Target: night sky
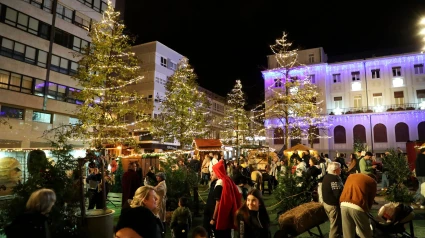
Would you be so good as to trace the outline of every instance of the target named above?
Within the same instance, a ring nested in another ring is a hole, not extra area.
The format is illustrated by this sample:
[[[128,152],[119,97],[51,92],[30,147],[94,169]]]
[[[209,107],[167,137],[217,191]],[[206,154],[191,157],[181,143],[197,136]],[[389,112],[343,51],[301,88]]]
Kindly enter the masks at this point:
[[[125,11],[125,23],[130,34],[137,37],[136,44],[144,43],[157,40],[189,58],[190,62],[198,76],[198,82],[203,87],[224,96],[232,89],[236,79],[241,79],[250,106],[261,102],[264,97],[263,81],[260,72],[267,67],[266,56],[271,54],[269,46],[286,31],[291,42],[300,49],[323,47],[331,61],[339,59],[359,58],[414,51],[418,51],[422,48],[421,38],[416,34],[419,30],[418,22],[425,13],[425,0],[383,1],[308,1],[232,0],[224,1],[182,0],[178,1],[156,0],[126,0]]]

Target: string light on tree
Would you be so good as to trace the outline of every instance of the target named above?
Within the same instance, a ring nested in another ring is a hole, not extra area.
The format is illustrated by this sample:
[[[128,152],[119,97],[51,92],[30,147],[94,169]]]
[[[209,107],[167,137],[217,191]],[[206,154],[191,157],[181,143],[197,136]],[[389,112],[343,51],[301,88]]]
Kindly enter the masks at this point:
[[[190,65],[187,58],[183,57],[178,64],[178,68],[165,84],[166,93],[164,98],[157,97],[160,102],[159,110],[162,112],[157,118],[153,119],[152,127],[152,132],[156,137],[160,138],[164,141],[173,142],[176,140],[180,143],[180,148],[186,148],[190,146],[194,138],[199,137],[203,137],[209,130],[207,123],[209,119],[208,109],[210,104],[204,93],[198,91],[196,80],[197,77]]]
[[[220,133],[221,140],[226,144],[234,144],[238,147],[239,145],[243,144],[246,137],[250,136],[249,132],[249,119],[244,108],[246,103],[244,94],[242,90],[242,85],[240,80],[236,80],[234,88],[227,95],[227,100],[226,115],[223,120],[218,123],[223,129]]]
[[[141,128],[150,119],[145,112],[150,111],[150,107],[145,99],[130,87],[140,82],[143,78],[140,71],[139,61],[131,50],[131,39],[123,33],[125,26],[119,22],[119,12],[115,12],[109,0],[107,9],[104,11],[102,20],[93,24],[92,29],[89,34],[92,40],[91,44],[80,57],[79,66],[77,73],[74,77],[78,82],[82,89],[77,95],[79,100],[83,102],[78,108],[76,115],[79,121],[79,126],[74,127],[80,130],[80,135],[95,148],[103,148],[107,145],[124,145],[135,146],[136,143],[133,137],[129,135],[129,131]]]
[[[309,73],[309,68],[298,61],[298,49],[292,49],[292,43],[287,41],[287,34],[284,32],[281,38],[277,39],[275,44],[270,47],[280,68],[274,70],[275,74],[274,79],[268,86],[266,90],[266,99],[264,103],[265,107],[264,113],[257,115],[265,118],[265,126],[271,130],[269,134],[273,133],[277,129],[283,131],[284,144],[284,148],[287,149],[291,138],[307,138],[311,147],[314,140],[321,137],[327,132],[328,124],[325,116],[321,115],[320,101],[318,99],[320,95],[316,86],[310,82]]]

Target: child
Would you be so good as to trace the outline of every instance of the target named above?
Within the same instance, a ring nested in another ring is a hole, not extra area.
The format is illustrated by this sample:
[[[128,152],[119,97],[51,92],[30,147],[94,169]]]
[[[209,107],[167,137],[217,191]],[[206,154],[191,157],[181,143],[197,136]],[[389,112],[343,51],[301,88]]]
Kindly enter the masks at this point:
[[[207,231],[201,226],[197,226],[199,227],[195,227],[192,232],[192,238],[207,238]]]
[[[188,204],[188,199],[184,197],[183,197],[179,199],[179,203],[178,204],[179,206],[173,213],[171,221],[171,228],[175,238],[187,238],[188,233],[190,228],[192,224],[192,221],[191,212],[187,206]]]

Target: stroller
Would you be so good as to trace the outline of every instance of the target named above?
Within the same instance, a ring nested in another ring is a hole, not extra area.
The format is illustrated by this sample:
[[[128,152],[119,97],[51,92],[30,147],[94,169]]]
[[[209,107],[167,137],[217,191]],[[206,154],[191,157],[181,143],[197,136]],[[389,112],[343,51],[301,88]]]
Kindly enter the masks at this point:
[[[409,238],[414,238],[413,218],[415,217],[412,207],[402,204],[387,204],[381,208],[379,212],[378,217],[374,217],[369,213],[368,215],[370,219],[373,230],[373,237],[378,238],[398,237]],[[385,211],[386,207],[393,211],[391,213],[389,216]],[[409,224],[410,233],[406,232],[405,225]],[[390,209],[392,205],[393,209]]]

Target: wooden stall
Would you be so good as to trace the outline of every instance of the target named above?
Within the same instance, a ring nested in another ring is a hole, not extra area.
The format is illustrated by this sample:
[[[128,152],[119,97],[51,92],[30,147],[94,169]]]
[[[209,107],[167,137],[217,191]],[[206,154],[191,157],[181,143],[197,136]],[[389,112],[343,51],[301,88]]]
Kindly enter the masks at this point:
[[[135,162],[139,164],[139,165],[142,169],[144,176],[148,171],[150,166],[152,166],[155,168],[155,172],[159,170],[160,162],[159,163],[161,154],[146,154],[145,156],[139,155],[133,155],[120,158],[125,173],[128,169],[128,167],[131,162]]]
[[[217,155],[223,154],[223,146],[220,140],[218,139],[194,139],[193,144],[194,150],[194,154],[198,156],[196,157],[202,162],[206,154],[212,153],[213,155],[215,154],[219,154]]]

